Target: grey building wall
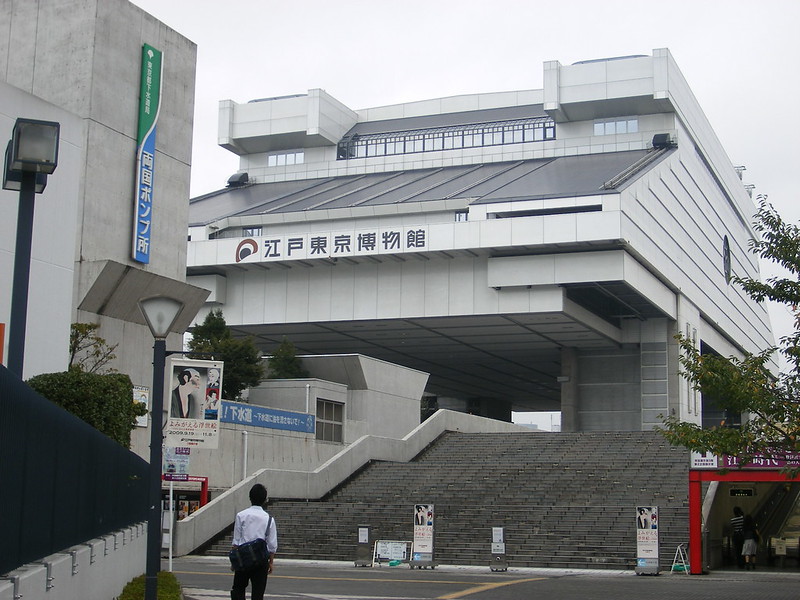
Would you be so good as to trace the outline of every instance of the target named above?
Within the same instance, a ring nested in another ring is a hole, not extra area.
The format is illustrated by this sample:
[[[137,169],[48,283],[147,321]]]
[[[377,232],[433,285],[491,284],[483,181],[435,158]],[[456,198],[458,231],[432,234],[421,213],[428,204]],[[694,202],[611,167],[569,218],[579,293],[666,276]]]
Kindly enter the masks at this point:
[[[99,322],[101,335],[112,345],[118,344],[116,361],[110,366],[130,375],[134,385],[152,385],[152,338],[133,305],[123,310],[111,311],[110,293],[118,291],[129,268],[147,274],[146,284],[133,287],[142,294],[154,294],[170,290],[173,295],[191,296],[192,290],[185,285],[187,212],[188,208],[195,79],[196,45],[126,0],[67,0],[56,2],[30,2],[26,0],[0,0],[0,81],[56,106],[80,119],[82,130],[74,144],[80,153],[74,164],[60,166],[53,178],[77,177],[79,185],[70,191],[69,210],[62,214],[60,225],[73,236],[68,248],[61,244],[58,252],[70,259],[69,297],[45,296],[48,309],[59,312],[57,317],[36,312],[50,322],[56,334],[49,341],[49,350],[58,360],[32,363],[25,376],[67,368],[66,345],[70,322]],[[134,216],[134,175],[142,47],[145,42],[163,52],[162,101],[157,127],[150,264],[143,265],[130,259]],[[133,447],[144,456],[147,450],[146,429],[134,431]],[[169,339],[169,348],[181,349],[181,339],[176,334]],[[37,274],[31,293],[43,286]],[[112,272],[104,270],[110,262],[120,266]],[[94,290],[93,302],[87,302],[87,295]]]

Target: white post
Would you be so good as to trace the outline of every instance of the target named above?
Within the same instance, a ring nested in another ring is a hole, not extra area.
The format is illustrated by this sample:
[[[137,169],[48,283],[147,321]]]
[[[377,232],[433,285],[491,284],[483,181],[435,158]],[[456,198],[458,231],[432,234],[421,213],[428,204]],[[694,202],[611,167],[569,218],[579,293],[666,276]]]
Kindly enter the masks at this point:
[[[309,415],[310,409],[310,390],[311,386],[307,382],[306,387],[306,400],[305,413]]]
[[[173,565],[174,521],[173,499],[174,481],[170,479],[169,498],[169,508],[168,513],[170,522],[169,523],[169,566],[168,568],[169,572],[173,572]]]
[[[242,473],[242,481],[247,477],[247,468],[248,446],[248,431],[242,431],[243,443]]]

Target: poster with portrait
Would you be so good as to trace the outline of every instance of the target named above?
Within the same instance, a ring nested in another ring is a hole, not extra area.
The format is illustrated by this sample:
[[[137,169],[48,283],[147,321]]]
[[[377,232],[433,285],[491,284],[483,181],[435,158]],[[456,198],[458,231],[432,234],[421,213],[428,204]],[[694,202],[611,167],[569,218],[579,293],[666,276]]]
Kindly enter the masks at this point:
[[[413,549],[412,560],[429,562],[433,560],[434,504],[416,504],[414,507],[414,524]]]
[[[636,506],[637,559],[636,573],[658,573],[659,569],[659,540],[658,529],[659,525],[658,516],[658,507],[652,506]]]
[[[171,358],[166,371],[165,392],[165,406],[168,412],[167,424],[165,430],[165,447],[190,447],[213,449],[218,448],[218,439],[223,363],[218,361],[193,360],[181,358]]]

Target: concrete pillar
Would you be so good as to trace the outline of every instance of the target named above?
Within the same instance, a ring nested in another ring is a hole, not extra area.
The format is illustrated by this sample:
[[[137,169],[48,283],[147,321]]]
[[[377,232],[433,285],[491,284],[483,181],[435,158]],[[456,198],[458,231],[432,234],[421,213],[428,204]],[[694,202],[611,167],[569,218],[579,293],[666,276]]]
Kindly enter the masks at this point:
[[[578,406],[579,402],[578,391],[578,369],[577,350],[574,348],[565,348],[561,349],[561,375],[559,378],[561,385],[561,428],[562,432],[573,432],[578,431]]]

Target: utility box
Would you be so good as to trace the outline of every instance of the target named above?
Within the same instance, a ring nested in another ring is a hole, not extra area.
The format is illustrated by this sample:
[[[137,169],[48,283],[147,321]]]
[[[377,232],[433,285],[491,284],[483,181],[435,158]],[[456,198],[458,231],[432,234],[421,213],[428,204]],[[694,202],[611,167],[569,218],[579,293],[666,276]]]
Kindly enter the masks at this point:
[[[492,530],[491,556],[490,569],[492,572],[507,571],[508,567],[508,564],[506,556],[506,549],[504,535],[504,528],[500,527],[493,527]]]
[[[370,541],[370,527],[367,525],[358,525],[357,538],[356,554],[354,562],[354,566],[358,567],[361,566],[372,566],[373,556]]]

